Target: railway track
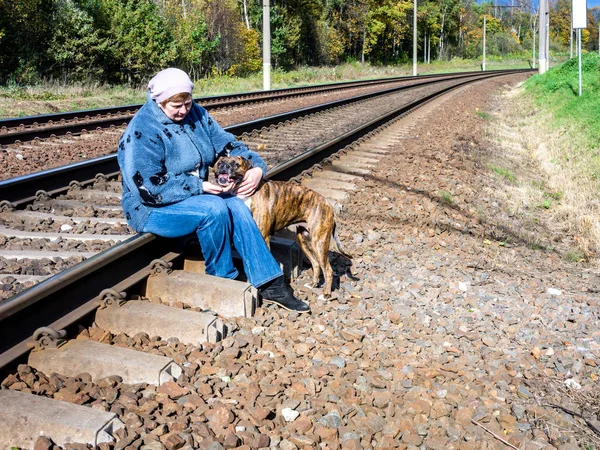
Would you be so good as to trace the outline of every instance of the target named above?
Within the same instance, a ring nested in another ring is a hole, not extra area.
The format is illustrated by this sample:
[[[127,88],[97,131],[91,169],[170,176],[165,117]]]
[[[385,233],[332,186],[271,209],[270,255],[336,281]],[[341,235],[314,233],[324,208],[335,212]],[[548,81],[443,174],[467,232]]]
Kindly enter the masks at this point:
[[[113,156],[92,162],[0,183],[0,197],[6,200],[1,214],[6,252],[19,252],[25,242],[32,245],[31,254],[2,254],[4,267],[11,261],[28,261],[18,266],[25,276],[35,276],[48,252],[70,254],[60,262],[56,275],[46,266],[52,276],[0,303],[0,365],[10,372],[18,362],[26,362],[42,374],[59,373],[81,383],[102,380],[111,375],[120,375],[114,383],[163,385],[175,389],[175,382],[185,380],[187,367],[178,364],[177,358],[151,358],[139,349],[171,347],[186,354],[216,343],[232,332],[231,317],[251,317],[259,303],[256,292],[244,282],[226,282],[202,274],[202,264],[187,243],[160,239],[150,235],[132,235],[120,214],[118,173]],[[450,91],[497,74],[480,75],[423,87],[406,92],[390,92],[385,96],[366,97],[352,103],[332,105],[317,112],[295,113],[287,124],[283,117],[230,129],[263,155],[269,166],[269,178],[299,182],[319,191],[337,205],[347,203],[355,178],[364,176],[385,152],[386,143],[398,136],[391,123]],[[97,443],[127,438],[122,411],[100,408],[104,414],[86,420],[91,426],[85,429],[79,424],[79,442]],[[13,406],[0,412],[5,422],[31,410],[54,411],[56,402],[42,406],[41,397],[12,392],[0,390],[0,404]],[[293,242],[280,238],[273,249],[289,277],[302,269],[302,257]],[[69,410],[59,432],[52,437],[56,443],[65,443],[83,410]],[[129,337],[124,342],[138,349],[122,353],[122,348],[101,343],[103,336],[91,336],[97,332]],[[82,339],[63,341],[76,336],[80,325],[90,326]],[[35,440],[30,436],[17,445],[32,446]],[[40,394],[39,384],[25,389]],[[30,423],[43,419],[31,416]]]
[[[82,133],[76,136],[37,139],[25,144],[4,145],[0,161],[6,161],[7,167],[4,178],[17,177],[25,172],[26,168],[31,172],[57,166],[56,170],[64,174],[64,168],[56,163],[63,160],[66,165],[80,158],[86,158],[83,167],[89,168],[91,177],[100,172],[105,173],[109,170],[115,170],[116,165],[112,160],[115,156],[109,156],[89,162],[90,155],[109,155],[116,148],[118,139],[125,126],[104,130]],[[349,98],[344,96],[340,99],[332,101],[328,96],[325,103],[321,102],[312,103],[318,98],[313,98],[311,102],[301,104],[309,106],[298,108],[294,101],[291,105],[283,102],[277,107],[271,107],[268,111],[274,111],[273,115],[265,118],[263,110],[259,119],[252,120],[258,112],[253,109],[251,113],[240,112],[235,114],[213,115],[222,126],[229,124],[228,130],[239,136],[257,129],[267,128],[281,122],[331,109],[333,107],[346,105],[394,92],[407,92],[429,86],[439,78],[421,80],[417,83],[402,85]],[[11,201],[16,198],[23,199],[22,190],[24,183],[11,183],[15,188],[15,193],[10,193],[7,188],[3,189],[3,199]],[[51,171],[43,170],[47,180],[55,180],[59,178]],[[48,191],[54,188],[50,182],[44,189]],[[293,114],[289,113],[291,107],[298,110]],[[240,124],[240,115],[246,122]],[[469,76],[460,73],[457,77]],[[37,189],[28,194],[33,196]],[[55,185],[62,186],[60,181]]]
[[[24,117],[0,120],[0,145],[21,144],[38,139],[63,136],[72,136],[95,130],[126,125],[137,111],[141,105],[127,105],[120,107],[104,108],[87,111],[81,111]],[[274,102],[309,96],[317,97],[322,99],[332,95],[342,93],[346,97],[351,97],[372,92],[377,92],[386,87],[401,86],[408,86],[421,83],[425,80],[437,80],[455,77],[456,74],[437,74],[421,76],[417,78],[410,76],[378,79],[363,81],[336,83],[325,85],[308,86],[268,91],[260,91],[217,96],[196,98],[195,101],[201,104],[211,113],[218,111],[263,104],[267,102]],[[479,74],[480,72],[462,73],[462,75]]]

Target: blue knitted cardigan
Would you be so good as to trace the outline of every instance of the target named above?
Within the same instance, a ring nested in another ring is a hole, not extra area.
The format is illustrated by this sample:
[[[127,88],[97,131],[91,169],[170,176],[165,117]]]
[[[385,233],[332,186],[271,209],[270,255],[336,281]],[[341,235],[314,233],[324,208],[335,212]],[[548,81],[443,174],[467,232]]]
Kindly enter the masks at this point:
[[[175,122],[168,118],[148,93],[147,101],[135,115],[120,138],[118,149],[118,162],[122,172],[122,205],[126,219],[131,227],[138,232],[142,231],[152,209],[179,202],[195,195],[203,195],[202,183],[208,179],[209,170],[220,156],[229,153],[233,156],[243,156],[249,159],[255,167],[263,168],[263,175],[267,170],[266,165],[257,153],[249,150],[245,144],[236,141],[234,136],[221,128],[204,109],[194,102],[187,116],[180,122]]]

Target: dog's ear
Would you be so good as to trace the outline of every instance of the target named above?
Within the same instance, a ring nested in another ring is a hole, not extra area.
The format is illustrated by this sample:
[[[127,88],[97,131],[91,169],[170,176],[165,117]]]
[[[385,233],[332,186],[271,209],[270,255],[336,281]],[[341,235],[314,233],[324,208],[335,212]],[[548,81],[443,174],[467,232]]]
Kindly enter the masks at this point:
[[[250,159],[246,157],[239,157],[242,159],[240,160],[243,165],[245,165],[245,170],[249,170],[253,168],[254,166],[253,161]]]

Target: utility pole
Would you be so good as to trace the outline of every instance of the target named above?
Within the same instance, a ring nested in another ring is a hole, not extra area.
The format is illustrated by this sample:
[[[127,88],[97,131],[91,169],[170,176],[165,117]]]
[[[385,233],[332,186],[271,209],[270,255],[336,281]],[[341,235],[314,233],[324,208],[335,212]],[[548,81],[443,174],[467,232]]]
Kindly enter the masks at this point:
[[[547,0],[542,0],[545,4],[545,15],[546,19],[545,24],[545,34],[546,44],[545,42],[546,56],[545,71],[549,71],[549,61],[550,57],[549,53],[550,45],[549,18],[549,14],[550,16],[549,7],[549,1]]]
[[[486,71],[486,20],[487,14],[484,13],[483,22],[483,56],[482,71]]]
[[[413,76],[417,76],[417,19],[417,0],[413,0]]]
[[[570,47],[570,59],[574,58],[573,57],[573,18],[571,17],[570,35],[569,39]]]
[[[270,74],[271,70],[270,27],[270,7],[269,0],[263,0],[263,90],[270,90],[271,88]]]
[[[532,37],[533,41],[532,42],[532,65],[535,70],[536,64],[535,51],[536,39],[536,35],[535,30],[533,30]]]
[[[431,62],[431,54],[430,56],[431,50],[431,36],[430,34],[428,38],[427,49],[427,63],[430,64]],[[600,50],[599,48],[599,52],[600,54]]]
[[[547,54],[546,49],[546,14],[547,4],[546,0],[540,0],[539,5],[539,48],[538,52],[539,62],[539,70],[538,68],[539,75],[545,73],[546,69]]]

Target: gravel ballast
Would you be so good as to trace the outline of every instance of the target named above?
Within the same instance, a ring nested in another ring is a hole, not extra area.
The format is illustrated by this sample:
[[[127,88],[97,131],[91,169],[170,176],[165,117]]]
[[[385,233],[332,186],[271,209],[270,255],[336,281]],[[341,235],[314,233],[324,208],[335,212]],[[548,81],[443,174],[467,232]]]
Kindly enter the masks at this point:
[[[582,263],[568,262],[557,249],[537,250],[519,237],[527,233],[510,229],[510,219],[497,220],[504,206],[492,193],[502,190],[502,181],[495,178],[486,165],[486,156],[496,150],[487,138],[485,112],[500,109],[504,90],[513,89],[523,77],[507,77],[466,88],[409,127],[387,157],[361,182],[337,219],[344,248],[354,256],[352,267],[334,257],[333,264],[340,278],[332,300],[319,300],[320,289],[309,289],[310,268],[292,283],[298,296],[311,302],[312,314],[302,316],[269,306],[259,308],[255,317],[230,321],[231,336],[219,343],[196,347],[145,335],[116,336],[95,327],[84,331],[79,338],[114,343],[172,357],[185,369],[178,381],[160,386],[125,386],[117,377],[92,383],[84,377],[69,379],[37,373],[25,366],[2,382],[2,388],[23,390],[116,412],[128,426],[115,448],[158,450],[182,448],[375,449],[575,449],[598,442],[589,424],[596,423],[599,344],[598,317],[598,274]]]

